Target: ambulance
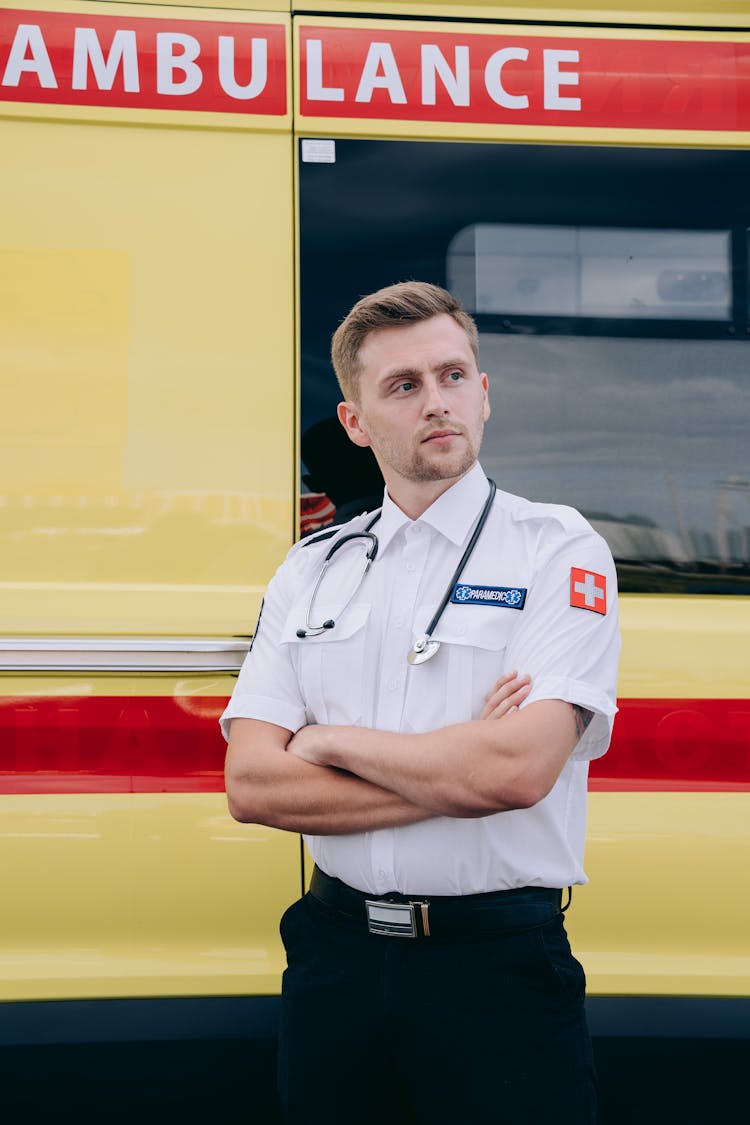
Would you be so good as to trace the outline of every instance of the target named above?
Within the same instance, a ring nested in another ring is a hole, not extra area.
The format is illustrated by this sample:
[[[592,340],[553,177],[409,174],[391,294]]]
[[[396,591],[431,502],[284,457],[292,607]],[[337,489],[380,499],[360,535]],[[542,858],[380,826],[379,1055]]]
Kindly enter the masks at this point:
[[[414,277],[450,287],[476,318],[493,409],[483,448],[483,467],[507,492],[577,506],[609,542],[618,566],[623,640],[618,716],[610,753],[591,765],[586,886],[575,889],[568,925],[587,974],[593,1032],[737,1034],[750,1015],[750,724],[748,638],[750,623],[750,20],[746,0],[651,0],[503,3],[499,0],[310,0],[299,9],[284,0],[204,0],[179,6],[75,0],[17,0],[0,8],[0,670],[0,1040],[30,1043],[56,1027],[104,1037],[125,1011],[132,1037],[191,1018],[203,1030],[239,1020],[245,1034],[272,1037],[284,958],[277,920],[306,884],[310,865],[297,836],[231,820],[223,791],[223,743],[217,725],[253,632],[265,586],[295,539],[378,493],[378,479],[350,468],[333,420],[337,395],[328,354],[331,331],[361,293]]]

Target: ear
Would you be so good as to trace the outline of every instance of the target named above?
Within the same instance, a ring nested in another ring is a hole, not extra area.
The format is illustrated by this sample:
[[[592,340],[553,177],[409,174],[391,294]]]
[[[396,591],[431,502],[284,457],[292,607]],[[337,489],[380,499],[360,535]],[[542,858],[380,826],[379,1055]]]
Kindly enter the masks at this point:
[[[362,423],[359,408],[356,403],[349,401],[343,401],[338,404],[337,409],[338,418],[351,441],[361,447],[367,447],[371,445],[370,439]]]
[[[489,418],[491,411],[488,394],[489,383],[487,373],[480,373],[480,380],[484,393],[484,398],[483,417],[485,422]]]

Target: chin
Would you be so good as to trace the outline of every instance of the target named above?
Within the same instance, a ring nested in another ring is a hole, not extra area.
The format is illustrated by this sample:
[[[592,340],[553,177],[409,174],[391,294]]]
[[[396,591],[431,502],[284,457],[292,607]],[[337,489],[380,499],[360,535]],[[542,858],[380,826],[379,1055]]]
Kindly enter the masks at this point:
[[[454,456],[450,460],[438,461],[423,461],[414,466],[414,475],[412,479],[419,481],[433,481],[457,479],[465,474],[474,464],[476,460],[476,455],[464,455],[459,459]]]

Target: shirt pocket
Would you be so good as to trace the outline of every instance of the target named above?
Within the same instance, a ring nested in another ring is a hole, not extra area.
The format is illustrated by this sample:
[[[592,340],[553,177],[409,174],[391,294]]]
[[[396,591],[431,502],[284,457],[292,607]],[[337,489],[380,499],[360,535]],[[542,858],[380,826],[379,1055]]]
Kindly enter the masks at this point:
[[[281,636],[281,643],[289,645],[305,705],[307,722],[334,725],[361,725],[364,713],[367,626],[372,607],[364,604],[337,605],[315,605],[315,621],[334,620],[334,627],[318,634],[298,637],[298,630],[303,629],[308,607],[306,603],[290,611]]]
[[[433,633],[433,638],[440,642],[441,648],[436,656],[443,669],[446,712],[445,724],[463,722],[480,717],[487,695],[498,678],[506,672],[505,651],[521,613],[496,606],[456,605],[449,603]],[[430,620],[431,614],[420,611],[417,620]]]

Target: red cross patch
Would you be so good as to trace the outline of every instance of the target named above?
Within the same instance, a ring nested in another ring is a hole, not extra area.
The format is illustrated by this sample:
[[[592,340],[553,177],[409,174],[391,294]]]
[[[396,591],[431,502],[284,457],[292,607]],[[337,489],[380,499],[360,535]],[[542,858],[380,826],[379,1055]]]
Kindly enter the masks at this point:
[[[570,582],[570,606],[591,610],[606,615],[606,577],[600,574],[583,569],[572,567]]]

